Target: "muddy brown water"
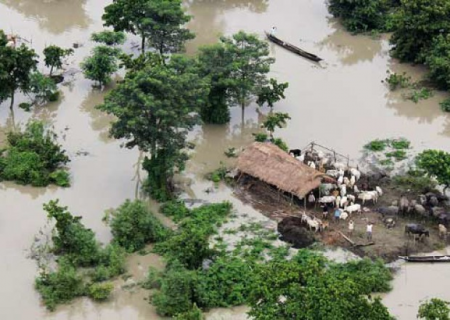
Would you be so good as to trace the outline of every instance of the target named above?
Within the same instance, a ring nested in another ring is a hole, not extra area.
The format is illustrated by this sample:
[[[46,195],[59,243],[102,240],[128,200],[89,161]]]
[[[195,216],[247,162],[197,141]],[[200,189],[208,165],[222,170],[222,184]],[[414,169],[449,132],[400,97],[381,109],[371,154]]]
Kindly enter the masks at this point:
[[[48,44],[70,47],[75,43],[82,44],[68,60],[61,101],[26,113],[16,108],[12,117],[5,102],[0,109],[0,144],[4,141],[4,133],[12,127],[23,125],[30,118],[42,119],[53,125],[72,160],[69,165],[73,180],[71,188],[32,188],[9,183],[0,183],[0,283],[1,319],[159,319],[146,300],[147,292],[120,290],[120,280],[110,302],[97,305],[82,298],[49,314],[42,306],[33,285],[37,270],[35,262],[27,257],[35,234],[47,223],[42,204],[56,197],[74,213],[83,216],[84,223],[95,231],[100,241],[107,242],[111,236],[109,230],[101,221],[104,210],[120,205],[125,199],[138,197],[141,176],[138,164],[141,157],[137,150],[128,150],[120,147],[121,142],[108,139],[107,129],[111,119],[93,108],[103,100],[104,93],[91,89],[91,83],[79,73],[79,63],[92,49],[88,35],[102,28],[101,15],[108,0],[0,0],[0,28],[9,33],[18,34],[40,52]],[[322,57],[325,61],[320,65],[314,64],[271,44],[270,52],[277,59],[272,75],[282,81],[288,81],[287,99],[277,104],[275,110],[288,113],[293,117],[286,128],[275,133],[295,148],[300,148],[313,140],[358,158],[361,146],[369,140],[381,137],[407,137],[418,150],[425,148],[450,149],[450,117],[439,110],[438,102],[446,96],[437,92],[434,97],[418,104],[402,100],[401,93],[390,93],[382,82],[388,69],[397,72],[405,71],[419,79],[424,73],[420,68],[399,64],[388,56],[389,45],[386,38],[376,39],[348,34],[329,15],[324,1],[270,0],[237,0],[205,1],[191,0],[184,3],[195,19],[189,24],[198,37],[188,45],[187,52],[192,55],[199,45],[215,42],[219,34],[231,34],[241,29],[263,35],[263,30],[277,25],[280,37]],[[259,114],[253,104],[246,109],[245,124],[241,124],[239,108],[232,109],[232,122],[226,126],[200,126],[190,136],[197,145],[182,180],[185,184],[187,196],[213,201],[231,199],[239,213],[260,218],[259,213],[234,198],[225,186],[210,194],[203,191],[212,185],[203,179],[205,173],[217,167],[224,158],[223,151],[230,147],[238,148],[252,141],[251,133],[258,131],[266,109]],[[450,299],[447,289],[450,270],[445,264],[404,266],[394,281],[394,290],[384,298],[385,302],[399,319],[411,319],[420,300],[434,296]],[[154,255],[129,258],[131,273],[136,281],[143,277],[148,266],[162,263]],[[245,318],[245,307],[229,310],[214,310],[207,314],[209,319],[230,319]],[[125,46],[130,53],[138,42],[131,36]],[[17,105],[24,99],[18,96]]]

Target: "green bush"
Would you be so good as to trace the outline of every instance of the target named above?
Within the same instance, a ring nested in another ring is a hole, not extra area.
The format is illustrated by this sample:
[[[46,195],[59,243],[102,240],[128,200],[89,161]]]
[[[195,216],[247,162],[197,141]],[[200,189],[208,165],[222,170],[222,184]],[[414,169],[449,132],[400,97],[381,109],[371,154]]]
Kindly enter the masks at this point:
[[[413,101],[414,103],[418,103],[421,100],[425,100],[430,98],[433,96],[433,92],[431,89],[427,88],[421,88],[412,91],[408,93],[403,95],[403,96],[405,99]]]
[[[106,46],[102,45],[94,48],[91,56],[85,58],[81,64],[81,68],[85,77],[96,82],[101,86],[107,84],[111,79],[111,75],[119,69],[117,61],[120,53],[120,49],[113,48]]]
[[[95,281],[104,281],[110,279],[119,275],[123,274],[126,270],[125,265],[126,254],[125,249],[116,244],[110,244],[101,250],[99,254],[98,263],[93,272],[91,277]]]
[[[397,150],[404,149],[409,149],[410,147],[410,141],[407,140],[403,138],[399,139],[395,139],[390,141],[391,147]]]
[[[445,99],[444,101],[440,102],[441,109],[445,112],[450,112],[450,98]]]
[[[118,208],[112,212],[110,224],[115,241],[129,252],[134,252],[143,248],[146,244],[163,240],[167,234],[167,230],[162,224],[148,209],[142,201],[138,200],[132,201],[128,200]]]
[[[174,201],[169,201],[165,203],[162,205],[160,210],[162,214],[173,219],[173,221],[178,222],[187,217],[190,215],[190,210],[185,206],[184,202],[176,200],[172,200]]]
[[[411,81],[411,77],[407,76],[406,73],[399,74],[395,73],[389,73],[389,76],[385,79],[386,83],[388,83],[390,90],[393,91],[397,90],[398,88],[402,88],[401,89],[410,87],[412,85]]]
[[[27,124],[26,129],[22,132],[9,132],[7,136],[8,145],[6,151],[0,155],[1,164],[0,167],[0,178],[4,180],[15,181],[22,184],[30,184],[34,186],[45,186],[52,183],[62,186],[66,186],[70,185],[68,173],[63,173],[62,166],[69,162],[69,158],[65,155],[65,151],[56,142],[56,133],[45,129],[42,122],[32,121]]]
[[[202,313],[202,311],[198,308],[196,304],[194,303],[191,310],[185,312],[177,315],[175,316],[175,320],[204,320],[205,318]]]
[[[420,306],[418,312],[417,318],[421,319],[430,320],[450,320],[450,313],[449,302],[437,298],[433,298],[429,301],[423,302]]]
[[[196,272],[185,269],[182,265],[174,261],[165,271],[160,281],[161,288],[151,297],[152,304],[155,305],[157,313],[164,316],[175,316],[190,311],[195,300]]]
[[[97,301],[102,301],[107,300],[110,296],[111,293],[115,286],[111,283],[107,282],[105,283],[97,283],[91,284],[88,288],[88,296],[94,300]]]
[[[99,260],[99,255],[100,247],[95,238],[95,234],[92,230],[88,229],[80,222],[81,217],[73,217],[66,207],[59,206],[58,200],[44,204],[44,209],[48,214],[48,219],[56,219],[56,233],[51,237],[54,245],[53,251],[58,255],[65,255],[70,262],[77,266],[82,266],[86,267],[95,265]]]
[[[406,153],[404,150],[396,150],[394,151],[385,153],[385,156],[389,158],[395,158],[396,161],[400,161],[405,159],[407,158]]]
[[[385,149],[389,144],[389,140],[381,140],[377,139],[370,142],[364,146],[364,149],[371,151],[377,152],[380,151],[384,151]]]
[[[410,171],[403,175],[398,175],[393,178],[393,182],[395,186],[399,189],[404,191],[409,190],[416,193],[424,193],[432,191],[436,188],[436,182],[429,177],[422,171]]]
[[[57,304],[66,303],[77,297],[84,295],[86,290],[81,276],[77,274],[76,270],[69,262],[62,259],[59,263],[59,269],[55,272],[42,272],[35,282],[35,286],[37,290],[41,295],[45,305],[50,310],[54,310]]]
[[[425,63],[429,68],[430,72],[429,77],[439,88],[444,89],[450,89],[450,35],[443,35],[441,34],[436,37],[433,40],[431,49],[426,53]]]
[[[100,43],[110,46],[121,44],[125,42],[126,38],[125,34],[122,32],[117,32],[106,30],[105,31],[94,33],[91,36],[91,40]]]
[[[199,305],[205,308],[225,307],[241,305],[245,304],[251,291],[251,287],[254,281],[254,265],[238,257],[227,257],[219,257],[207,270],[198,274],[198,282],[196,291],[198,296]]]

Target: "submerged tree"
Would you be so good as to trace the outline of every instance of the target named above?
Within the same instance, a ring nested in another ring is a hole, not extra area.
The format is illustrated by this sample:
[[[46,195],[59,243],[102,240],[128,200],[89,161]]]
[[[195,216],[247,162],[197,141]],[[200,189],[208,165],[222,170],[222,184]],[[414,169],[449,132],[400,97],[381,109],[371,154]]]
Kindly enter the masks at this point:
[[[280,100],[285,98],[284,91],[288,88],[289,84],[287,83],[281,83],[279,84],[276,80],[271,78],[269,82],[270,82],[270,85],[262,87],[258,95],[257,103],[260,107],[266,103],[267,103],[270,108],[273,108],[274,104]]]
[[[272,58],[268,57],[269,52],[267,42],[259,40],[257,36],[241,31],[229,38],[222,37],[221,40],[232,62],[231,66],[230,79],[227,94],[231,102],[242,107],[242,118],[244,118],[244,110],[250,99],[261,91],[262,87],[267,84],[267,75],[270,70],[270,65],[276,61]]]
[[[81,67],[86,78],[94,81],[98,82],[99,86],[107,84],[111,79],[111,75],[118,70],[118,57],[121,51],[119,49],[113,48],[106,46],[98,46],[93,49],[92,55],[88,57],[81,63]]]
[[[64,49],[60,47],[53,45],[46,47],[43,52],[44,54],[44,61],[46,66],[51,68],[50,69],[49,75],[51,76],[54,68],[58,69],[62,68],[62,59],[67,56],[73,54],[73,49]]]
[[[169,53],[174,53],[182,51],[185,41],[193,38],[194,36],[188,29],[181,27],[190,20],[190,16],[186,15],[181,6],[181,0],[161,0],[157,1],[147,0],[113,0],[113,3],[109,5],[105,8],[105,13],[102,17],[106,26],[112,26],[115,31],[124,31],[141,36],[141,53],[145,52],[147,41],[149,45],[156,49],[161,55]]]
[[[434,38],[439,35],[447,35],[450,31],[450,1],[446,0],[402,0],[401,5],[396,16],[396,27],[390,42],[394,45],[393,51],[394,56],[402,61],[423,63],[429,51]]]
[[[450,153],[445,152],[441,150],[425,150],[417,156],[417,166],[421,169],[425,171],[430,177],[436,178],[439,184],[444,185],[445,188],[444,191],[450,186]]]
[[[91,40],[100,43],[110,46],[112,46],[122,44],[125,42],[126,38],[125,34],[122,32],[117,32],[106,30],[97,33],[93,33],[91,36]]]
[[[106,97],[105,103],[98,108],[119,118],[112,124],[111,133],[115,138],[128,140],[125,147],[131,148],[138,146],[142,150],[150,155],[144,159],[143,167],[148,173],[147,186],[152,196],[157,199],[166,199],[171,197],[170,182],[175,170],[183,170],[187,157],[183,150],[186,145],[186,135],[198,121],[196,114],[205,100],[207,92],[207,82],[200,78],[193,62],[186,58],[174,55],[166,66],[160,65],[145,68],[139,71],[129,73],[123,82]]]
[[[450,320],[450,313],[449,302],[441,300],[442,299],[433,298],[429,301],[425,302],[420,305],[417,317],[421,319],[430,320]]]
[[[30,76],[32,71],[36,69],[38,61],[37,60],[37,56],[34,50],[29,48],[23,44],[18,47],[9,45],[5,34],[0,29],[0,103],[9,98],[11,99],[10,108],[13,108],[16,90],[20,90],[26,94],[30,88]]]
[[[273,134],[276,128],[281,128],[286,125],[286,120],[287,120],[291,119],[289,115],[286,113],[272,113],[274,114],[269,114],[266,119],[263,123],[263,126],[268,132],[269,130],[270,138],[273,139]]]

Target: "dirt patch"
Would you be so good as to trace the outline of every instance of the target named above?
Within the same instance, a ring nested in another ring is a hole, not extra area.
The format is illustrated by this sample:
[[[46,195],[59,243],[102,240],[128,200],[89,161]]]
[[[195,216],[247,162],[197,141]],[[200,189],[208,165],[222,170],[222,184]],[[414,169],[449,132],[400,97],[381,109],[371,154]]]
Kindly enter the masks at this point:
[[[343,247],[362,257],[381,258],[387,262],[395,260],[400,256],[434,251],[445,246],[448,242],[440,238],[438,234],[437,221],[411,216],[398,216],[395,228],[388,229],[383,225],[381,214],[375,211],[376,207],[388,205],[399,198],[402,192],[395,189],[388,179],[384,178],[376,182],[383,187],[384,194],[376,205],[370,204],[364,205],[370,211],[359,214],[354,214],[345,221],[334,221],[329,217],[323,221],[329,222],[329,227],[322,232],[318,232],[314,235],[318,240],[327,245]],[[299,218],[304,210],[304,204],[296,198],[278,191],[278,190],[253,178],[245,177],[235,187],[235,195],[244,202],[248,203],[265,215],[279,222],[288,217],[294,217]],[[430,236],[419,241],[405,235],[404,228],[407,223],[419,223],[425,226],[430,232]],[[322,212],[318,206],[309,206],[305,209],[307,214],[322,219]],[[368,240],[366,236],[366,226],[369,221],[374,224],[373,228],[372,241]],[[348,222],[351,218],[354,222],[354,232],[350,234],[348,228]],[[357,245],[353,245],[342,236],[343,233]],[[293,219],[293,224],[298,224],[298,220]],[[375,244],[366,246],[370,241]],[[288,240],[292,243],[293,239]]]

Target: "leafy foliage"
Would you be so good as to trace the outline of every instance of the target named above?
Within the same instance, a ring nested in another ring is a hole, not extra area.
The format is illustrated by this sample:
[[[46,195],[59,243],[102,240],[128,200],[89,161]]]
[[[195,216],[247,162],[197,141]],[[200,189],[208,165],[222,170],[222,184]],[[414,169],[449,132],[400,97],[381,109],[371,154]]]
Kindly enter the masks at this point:
[[[102,301],[107,300],[110,296],[111,293],[115,286],[111,283],[105,282],[107,283],[95,283],[89,286],[88,289],[88,296],[97,301]]]
[[[108,245],[103,249],[99,251],[98,260],[97,264],[91,275],[92,281],[104,281],[113,278],[122,274],[126,271],[125,263],[126,253],[125,249],[114,243]]]
[[[92,55],[88,57],[81,63],[81,67],[86,78],[97,82],[101,86],[107,84],[111,79],[111,75],[118,70],[118,64],[117,60],[120,53],[120,49],[113,48],[106,46],[97,46],[92,50]]]
[[[48,219],[56,219],[56,233],[52,238],[54,245],[54,250],[56,254],[66,256],[68,260],[76,266],[92,266],[98,262],[100,246],[95,239],[95,235],[93,231],[84,227],[84,225],[80,223],[81,217],[73,217],[66,207],[59,206],[59,201],[51,200],[48,204],[44,204],[44,210],[47,211]]]
[[[446,99],[440,103],[441,109],[445,112],[450,112],[450,98],[448,98]]]
[[[48,102],[57,101],[59,97],[59,92],[55,83],[53,79],[45,76],[41,72],[35,71],[30,76],[30,92],[35,95],[34,102],[39,104],[43,104]]]
[[[266,119],[263,123],[262,126],[268,131],[269,131],[271,139],[273,139],[273,134],[276,128],[281,128],[286,125],[286,120],[290,120],[291,119],[288,113],[281,113],[275,112],[277,113],[272,113],[268,115]]]
[[[171,53],[179,52],[183,50],[184,42],[195,37],[190,31],[182,27],[190,20],[190,16],[186,15],[181,6],[181,0],[164,0],[160,1],[142,0],[114,0],[112,4],[108,5],[102,18],[107,26],[112,26],[115,31],[126,31],[140,36],[142,41],[141,46],[142,53],[144,53],[147,44],[156,49],[161,55]]]
[[[401,89],[410,87],[412,85],[411,78],[412,77],[407,76],[405,72],[401,74],[393,73],[389,73],[388,71],[388,76],[385,80],[388,84],[391,91],[394,91],[400,88]]]
[[[433,297],[430,301],[426,301],[420,305],[417,317],[421,319],[430,320],[450,320],[450,313],[449,302],[444,301]]]
[[[427,54],[432,46],[433,39],[441,34],[448,34],[450,31],[450,21],[448,18],[450,15],[450,2],[447,0],[402,0],[397,14],[396,25],[391,41],[394,46],[393,51],[394,56],[400,59],[401,61],[423,63]]]
[[[450,154],[446,152],[439,150],[425,150],[417,156],[416,161],[418,167],[426,172],[429,176],[437,179],[438,183],[444,185],[446,188],[450,186]]]
[[[115,241],[129,252],[134,252],[143,248],[148,243],[163,240],[167,234],[167,230],[162,224],[148,209],[142,201],[138,200],[133,201],[127,200],[120,207],[111,213],[112,218],[110,224]]]
[[[36,70],[37,64],[37,56],[34,50],[29,48],[23,44],[17,47],[13,46],[9,46],[6,36],[2,30],[0,30],[0,81],[0,103],[9,98],[11,99],[10,107],[12,110],[14,103],[14,98],[16,90],[20,90],[25,93],[29,92],[30,86],[30,76],[32,71]]]
[[[267,103],[270,108],[273,108],[274,104],[280,100],[285,98],[284,91],[288,88],[289,84],[287,83],[281,83],[279,84],[276,80],[271,78],[269,81],[270,85],[268,86],[263,86],[258,94],[257,105],[261,106]]]
[[[450,35],[448,34],[445,36],[441,34],[434,38],[432,43],[431,48],[427,53],[425,59],[425,63],[429,68],[430,71],[429,76],[432,81],[437,84],[439,88],[446,89],[450,89]]]
[[[343,24],[346,28],[348,30],[355,33],[366,32],[373,30],[379,30],[381,31],[385,29],[391,4],[391,0],[330,0],[329,5],[329,11],[336,17],[341,18]]]
[[[50,310],[54,310],[57,304],[66,303],[77,297],[81,296],[85,294],[86,289],[81,276],[77,273],[75,268],[67,261],[60,261],[58,270],[54,272],[43,271],[37,279],[36,278],[35,286],[37,290],[41,295],[46,307]]]
[[[148,178],[146,183],[147,189],[154,198],[161,200],[166,200],[170,198],[172,193],[170,182],[175,170],[183,170],[187,156],[183,150],[186,145],[186,135],[198,121],[195,113],[205,101],[207,90],[207,83],[197,75],[195,66],[190,59],[178,56],[173,56],[168,64],[148,67],[136,72],[129,73],[123,82],[106,97],[105,103],[98,108],[116,116],[117,120],[112,124],[111,133],[115,138],[127,140],[126,147],[131,148],[136,146],[150,155],[144,159],[143,167],[148,173]]]
[[[9,132],[7,136],[8,144],[7,150],[0,155],[0,179],[15,181],[22,184],[30,184],[34,186],[45,186],[51,183],[54,183],[60,186],[69,186],[69,175],[61,170],[61,166],[69,162],[69,158],[65,155],[65,151],[55,141],[57,136],[54,132],[45,129],[42,122],[34,121],[30,121],[23,132]]]
[[[195,303],[194,303],[191,310],[185,312],[177,315],[175,316],[175,320],[203,320],[205,319],[203,315],[201,310],[199,309]]]
[[[424,174],[423,171],[410,171],[406,173],[407,174],[394,176],[393,180],[394,184],[398,189],[406,191],[407,190],[411,190],[411,191],[419,194],[422,193],[426,193],[431,191],[435,189],[436,183],[429,177]]]
[[[431,89],[427,88],[421,88],[417,90],[412,90],[412,91],[408,93],[403,95],[404,97],[405,98],[414,102],[414,103],[418,103],[421,100],[425,100],[433,96],[433,92]]]
[[[91,40],[95,42],[104,44],[108,46],[112,46],[122,44],[125,42],[126,38],[125,34],[122,32],[117,32],[106,30],[100,32],[94,33],[91,36]]]
[[[51,68],[49,73],[51,77],[54,68],[59,69],[63,68],[62,67],[62,59],[67,56],[68,56],[74,53],[73,49],[64,49],[55,45],[52,45],[47,47],[43,50],[44,56],[44,61],[46,66]]]

